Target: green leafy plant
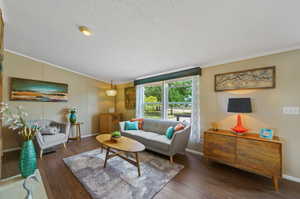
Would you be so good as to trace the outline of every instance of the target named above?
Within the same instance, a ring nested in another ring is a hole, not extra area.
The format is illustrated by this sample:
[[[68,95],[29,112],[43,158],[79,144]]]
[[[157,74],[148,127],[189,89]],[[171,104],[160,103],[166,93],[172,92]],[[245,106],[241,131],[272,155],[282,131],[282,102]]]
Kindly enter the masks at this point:
[[[112,137],[120,137],[121,135],[120,131],[115,131],[112,133]]]

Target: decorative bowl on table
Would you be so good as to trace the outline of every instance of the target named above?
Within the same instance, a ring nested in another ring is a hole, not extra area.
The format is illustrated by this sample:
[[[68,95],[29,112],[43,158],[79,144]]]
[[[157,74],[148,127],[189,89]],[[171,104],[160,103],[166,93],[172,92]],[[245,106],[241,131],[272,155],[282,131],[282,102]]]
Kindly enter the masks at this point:
[[[111,135],[111,141],[116,142],[120,139],[118,138],[121,138],[122,137],[120,131],[114,131]]]

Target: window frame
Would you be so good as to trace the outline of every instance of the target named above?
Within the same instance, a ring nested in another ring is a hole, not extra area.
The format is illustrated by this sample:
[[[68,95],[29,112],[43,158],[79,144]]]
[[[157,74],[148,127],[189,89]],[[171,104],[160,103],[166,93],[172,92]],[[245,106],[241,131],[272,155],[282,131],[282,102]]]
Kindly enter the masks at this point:
[[[173,86],[169,87],[169,83],[180,81],[192,81],[192,77],[183,77],[185,78],[180,78],[169,80],[162,81],[153,83],[145,84],[143,86],[143,100],[142,107],[143,111],[142,112],[144,118],[145,114],[145,110],[144,109],[145,105],[150,104],[150,105],[153,104],[161,105],[161,110],[160,119],[166,120],[172,120],[170,119],[169,119],[168,114],[169,105],[171,104],[190,105],[192,108],[192,102],[169,102],[169,88],[191,87],[192,88],[193,84],[192,82],[191,85],[189,85]],[[144,90],[145,92],[145,87],[149,87],[147,86],[161,86],[161,102],[145,102],[145,95]]]

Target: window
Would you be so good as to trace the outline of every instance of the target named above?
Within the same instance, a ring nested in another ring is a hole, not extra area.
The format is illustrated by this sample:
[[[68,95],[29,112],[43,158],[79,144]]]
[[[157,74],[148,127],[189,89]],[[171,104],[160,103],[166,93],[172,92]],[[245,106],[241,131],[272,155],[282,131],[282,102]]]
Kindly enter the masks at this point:
[[[171,120],[178,120],[178,121],[183,119],[188,120],[190,120],[192,107],[192,80],[184,80],[182,81],[175,81],[168,83],[167,87],[168,93],[168,99],[167,103],[168,111],[168,119]]]
[[[182,79],[178,80],[166,81],[161,82],[144,86],[143,91],[144,95],[143,102],[143,117],[146,118],[160,119],[177,120],[190,120],[192,107],[192,81],[189,77],[189,79]]]

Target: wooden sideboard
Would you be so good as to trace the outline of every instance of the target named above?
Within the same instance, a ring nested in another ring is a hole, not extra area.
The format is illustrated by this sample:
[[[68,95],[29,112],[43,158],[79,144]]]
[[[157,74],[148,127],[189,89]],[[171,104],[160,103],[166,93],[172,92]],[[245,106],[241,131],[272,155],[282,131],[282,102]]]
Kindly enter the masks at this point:
[[[118,130],[118,126],[120,121],[122,120],[122,114],[120,113],[101,113],[99,117],[99,125],[100,133],[110,133],[116,130]]]
[[[261,138],[256,134],[248,133],[244,135],[238,135],[232,132],[224,130],[212,131],[214,130],[209,130],[204,133],[204,157],[218,162],[222,163],[267,177],[272,178],[275,190],[278,191],[279,189],[279,180],[282,176],[282,143],[278,137],[276,137],[272,140]]]

